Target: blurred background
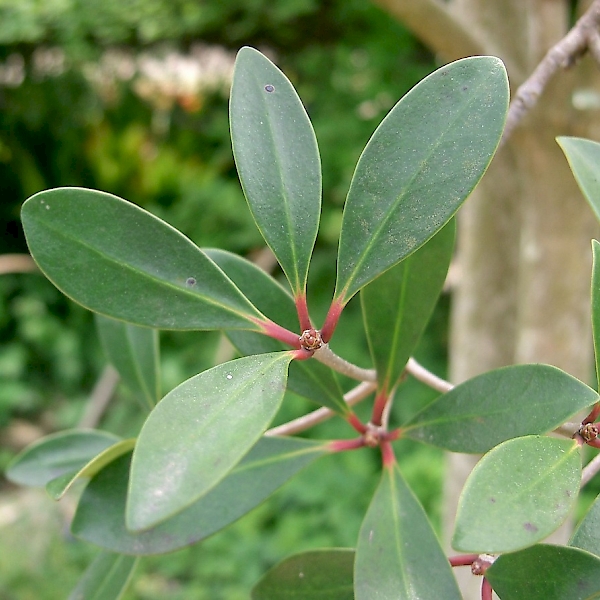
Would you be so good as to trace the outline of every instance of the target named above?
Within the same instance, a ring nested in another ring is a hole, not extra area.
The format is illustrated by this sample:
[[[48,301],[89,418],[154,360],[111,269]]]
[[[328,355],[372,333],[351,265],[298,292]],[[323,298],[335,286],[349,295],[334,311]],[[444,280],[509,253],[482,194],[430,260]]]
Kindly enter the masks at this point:
[[[250,215],[235,172],[228,131],[228,96],[236,50],[247,44],[258,48],[276,62],[294,83],[313,122],[322,155],[324,194],[322,221],[310,277],[309,301],[315,320],[321,322],[332,295],[336,248],[344,199],[357,158],[373,130],[397,100],[436,65],[431,54],[389,15],[365,0],[106,0],[94,3],[83,0],[4,0],[0,5],[0,219],[0,257],[28,252],[18,216],[22,201],[40,190],[61,186],[83,186],[107,191],[139,204],[181,230],[200,246],[225,248],[252,258],[264,245]],[[353,545],[378,476],[379,453],[369,450],[322,459],[237,524],[199,545],[166,556],[143,559],[126,599],[243,599],[263,572],[289,554],[310,548]],[[89,422],[95,387],[106,365],[90,313],[70,302],[38,273],[0,273],[0,468],[26,444],[42,435]],[[0,597],[7,600],[51,600],[65,598],[97,550],[70,537],[67,527],[75,496],[56,504],[41,490],[23,490],[0,481]],[[161,333],[164,392],[212,364],[221,345],[219,333]],[[403,471],[439,528],[443,461],[439,451],[402,441],[397,447]],[[144,415],[125,388],[118,386],[108,409],[92,419],[97,427],[123,435],[136,435]],[[448,299],[444,296],[416,357],[443,377],[446,367]],[[363,366],[370,366],[357,302],[349,306],[332,344],[338,353]],[[433,398],[434,392],[408,381],[399,393],[393,419],[403,419]],[[351,437],[351,430],[337,419],[305,434],[322,438]],[[290,394],[276,422],[283,422],[316,407]]]

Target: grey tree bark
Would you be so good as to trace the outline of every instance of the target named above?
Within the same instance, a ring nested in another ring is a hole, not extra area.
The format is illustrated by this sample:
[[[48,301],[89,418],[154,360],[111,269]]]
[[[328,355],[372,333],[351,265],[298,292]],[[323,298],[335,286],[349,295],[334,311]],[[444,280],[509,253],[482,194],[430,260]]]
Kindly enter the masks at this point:
[[[514,363],[539,362],[554,364],[588,383],[593,380],[589,298],[591,261],[590,240],[596,233],[596,222],[575,184],[565,159],[554,139],[557,135],[597,136],[600,131],[600,112],[592,101],[589,110],[574,98],[594,98],[600,83],[597,65],[587,58],[573,68],[556,76],[536,107],[530,112],[494,159],[481,184],[460,212],[457,257],[459,277],[453,292],[450,345],[450,378],[455,384],[487,370]],[[547,51],[567,33],[571,25],[569,0],[375,0],[406,25],[446,62],[472,54],[493,54],[505,60],[513,92],[534,69]],[[451,531],[460,489],[478,457],[452,455],[448,457],[445,522],[447,533]],[[466,599],[479,598],[479,582],[465,568],[459,575]],[[580,12],[590,3],[580,1]]]

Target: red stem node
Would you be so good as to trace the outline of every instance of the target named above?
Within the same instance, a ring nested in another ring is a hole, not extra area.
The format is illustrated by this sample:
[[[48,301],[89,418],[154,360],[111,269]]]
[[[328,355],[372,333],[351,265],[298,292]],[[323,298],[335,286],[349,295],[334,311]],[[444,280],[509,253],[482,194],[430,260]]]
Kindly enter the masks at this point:
[[[348,422],[358,433],[362,435],[367,432],[367,425],[363,424],[354,412],[352,412],[346,417]]]
[[[349,440],[337,440],[331,441],[328,445],[329,450],[332,452],[339,452],[357,449],[366,446],[363,437]]]
[[[294,360],[305,360],[309,359],[313,356],[314,352],[315,351],[306,350],[305,348],[301,348],[292,351]]]
[[[299,321],[300,329],[302,331],[313,329],[313,326],[308,312],[307,301],[305,292],[303,292],[295,297],[295,303]]]
[[[324,343],[328,343],[330,340],[334,332],[341,314],[345,306],[345,305],[335,298],[331,304],[321,331],[321,337]]]

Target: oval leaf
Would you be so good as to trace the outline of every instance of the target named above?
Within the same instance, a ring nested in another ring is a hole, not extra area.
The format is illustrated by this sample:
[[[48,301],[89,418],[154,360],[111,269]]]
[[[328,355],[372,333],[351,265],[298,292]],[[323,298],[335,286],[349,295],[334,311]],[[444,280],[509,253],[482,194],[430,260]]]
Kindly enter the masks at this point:
[[[581,476],[581,461],[580,450],[575,440],[569,440],[536,436],[528,436],[507,441],[492,450],[481,459],[468,478],[460,498],[452,544],[455,549],[466,552],[489,553],[509,552],[529,546],[547,537],[561,525],[576,502]]]
[[[149,411],[160,399],[159,360],[159,339],[157,330],[133,325],[101,315],[95,314],[96,326],[103,346],[108,359],[118,372],[125,383]]]
[[[576,529],[568,545],[580,548],[600,557],[600,494],[595,500]]]
[[[230,100],[230,123],[233,152],[243,190],[256,223],[264,238],[273,251],[289,281],[295,296],[304,295],[310,259],[316,238],[320,216],[321,194],[321,168],[316,138],[308,116],[293,86],[282,72],[262,54],[253,48],[245,47],[237,55]]]
[[[485,171],[496,149],[503,129],[508,103],[508,81],[502,61],[493,57],[473,57],[457,61],[439,69],[422,81],[398,102],[376,130],[360,157],[351,184],[344,210],[338,257],[338,272],[335,296],[344,304],[360,289],[380,274],[416,250],[430,238],[448,221],[471,192]]]
[[[68,600],[119,600],[129,584],[138,561],[136,557],[120,555],[102,551],[96,557],[87,569],[75,588],[69,596]]]
[[[83,468],[86,464],[100,453],[120,440],[120,438],[110,433],[96,430],[69,430],[49,435],[35,442],[23,450],[10,462],[6,472],[6,477],[11,481],[20,485],[37,486],[44,486],[58,477],[76,472]]]
[[[482,453],[508,439],[525,435],[546,433],[556,428],[578,412],[598,401],[599,395],[577,379],[554,367],[547,365],[517,365],[491,371],[470,379],[441,396],[414,417],[404,430],[405,435],[419,441],[441,447],[455,452],[472,453]]]
[[[600,244],[597,240],[592,240],[593,261],[591,294],[592,314],[592,325],[595,360],[598,389],[600,389]]]
[[[376,598],[383,600],[429,600],[460,600],[461,596],[447,559],[421,505],[403,479],[398,468],[396,466],[384,470],[381,481],[372,500],[360,530],[356,553],[355,570],[355,588],[356,600],[372,600]]]
[[[397,383],[411,354],[415,348],[430,318],[442,290],[454,248],[455,225],[453,220],[420,249],[377,278],[361,290],[361,302],[366,333],[371,353],[377,372],[379,388],[391,390]]]
[[[582,192],[590,205],[596,216],[600,221],[600,144],[594,141],[581,138],[571,137],[558,137],[557,141],[566,156],[574,176]]]
[[[56,287],[72,299],[95,312],[136,324],[158,328],[191,330],[231,328],[261,330],[256,322],[265,319],[215,264],[185,236],[169,225],[137,206],[108,193],[78,188],[59,188],[38,193],[27,200],[22,207],[22,221],[31,254],[40,268]]]
[[[97,474],[84,490],[71,526],[73,535],[112,551],[141,555],[160,554],[181,548],[202,540],[229,525],[256,507],[301,470],[327,451],[323,443],[291,438],[268,438],[264,437],[256,444],[231,473],[227,476],[211,491],[179,514],[149,530],[138,533],[130,532],[125,525],[125,508],[130,466],[130,455],[122,456]]]
[[[494,590],[502,600],[587,600],[600,597],[600,559],[580,550],[567,547],[539,544],[517,552],[502,555],[486,570],[486,575]]]
[[[287,351],[246,357],[219,365],[187,380],[169,393],[157,406],[142,427],[133,456],[126,516],[127,527],[134,531],[148,529],[188,507],[215,486],[241,459],[257,441],[273,419],[281,403],[285,391],[288,367],[293,355]]]
[[[289,557],[267,572],[253,589],[251,596],[252,600],[325,600],[354,600],[353,583],[353,576],[354,550],[348,549],[322,549],[302,553]]]

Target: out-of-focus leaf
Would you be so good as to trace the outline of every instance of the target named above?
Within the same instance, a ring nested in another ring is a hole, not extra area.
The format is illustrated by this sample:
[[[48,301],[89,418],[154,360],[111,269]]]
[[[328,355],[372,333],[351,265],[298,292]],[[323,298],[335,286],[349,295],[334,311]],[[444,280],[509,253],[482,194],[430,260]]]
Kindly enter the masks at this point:
[[[277,412],[285,391],[288,367],[293,355],[287,351],[245,357],[216,366],[186,381],[166,395],[152,412],[142,428],[133,455],[126,519],[127,527],[133,531],[148,529],[184,510],[205,494],[227,475],[258,440]]]
[[[354,571],[356,600],[372,600],[376,598],[395,600],[440,600],[460,600],[461,596],[447,559],[421,505],[405,482],[398,469],[394,467],[384,469],[381,481],[372,500],[360,530]]]
[[[227,476],[210,492],[174,517],[144,532],[134,533],[125,527],[125,508],[129,475],[130,455],[120,457],[97,474],[84,490],[72,523],[73,534],[89,542],[112,551],[143,555],[164,553],[195,543],[224,528],[257,506],[306,466],[325,453],[327,449],[323,443],[293,438],[263,437],[250,451],[232,472]]]
[[[454,248],[455,226],[453,220],[421,248],[398,264],[381,275],[361,290],[361,301],[366,332],[371,353],[377,371],[379,388],[390,390],[396,385],[410,356],[417,344],[430,318],[442,290]]]
[[[338,271],[335,298],[344,304],[360,289],[380,274],[416,250],[437,232],[448,221],[471,192],[485,171],[497,147],[503,128],[508,105],[508,80],[502,63],[498,58],[481,56],[463,59],[442,67],[423,80],[398,102],[376,130],[359,159],[351,184],[344,211],[338,258]]]
[[[405,435],[419,441],[442,447],[451,451],[467,453],[482,453],[510,438],[532,434],[540,434],[553,430],[578,412],[600,400],[598,394],[580,381],[560,370],[548,365],[517,365],[491,371],[470,379],[441,396],[414,417],[404,429]]]
[[[239,51],[234,72],[230,104],[230,122],[233,151],[241,183],[253,216],[267,244],[271,247],[290,283],[295,297],[304,295],[309,264],[319,225],[321,202],[321,172],[318,148],[312,125],[296,92],[287,78],[270,60],[253,48],[245,47]]]
[[[581,461],[580,448],[574,440],[535,436],[527,436],[506,441],[487,453],[478,463],[467,480],[460,498],[452,543],[454,548],[461,551],[497,553],[515,551],[534,544],[547,537],[563,523],[576,502],[581,478]]]
[[[204,253],[179,231],[137,206],[111,194],[82,188],[59,188],[37,193],[25,202],[22,209],[22,221],[31,254],[42,271],[61,291],[83,306],[101,314],[136,324],[161,329],[215,329],[228,328],[262,330],[257,323],[265,319],[214,263]]]
[[[587,600],[600,598],[600,559],[579,549],[566,547],[540,544],[516,552],[501,555],[486,571],[486,575],[494,590],[502,600]]]
[[[100,453],[120,441],[120,438],[110,433],[96,430],[87,430],[80,429],[65,431],[49,435],[27,447],[12,460],[7,469],[6,474],[7,478],[15,483],[32,486],[44,486],[53,480],[66,474],[76,473],[85,466]]]
[[[594,346],[596,370],[598,386],[600,390],[600,243],[592,239],[593,260],[591,293],[592,315],[592,326]]]
[[[353,576],[354,550],[348,549],[322,549],[302,553],[289,557],[274,567],[264,575],[252,590],[252,600],[319,600],[354,600],[353,583]]]
[[[600,496],[598,496],[593,503],[574,532],[569,544],[575,547],[580,548],[600,557]]]
[[[151,409],[160,399],[159,357],[159,339],[157,330],[144,327],[140,327],[104,316],[96,314],[95,319],[100,338],[108,358],[126,384],[145,406]]]
[[[67,600],[119,600],[127,588],[139,559],[132,556],[128,556],[102,551],[96,557],[87,569]]]

